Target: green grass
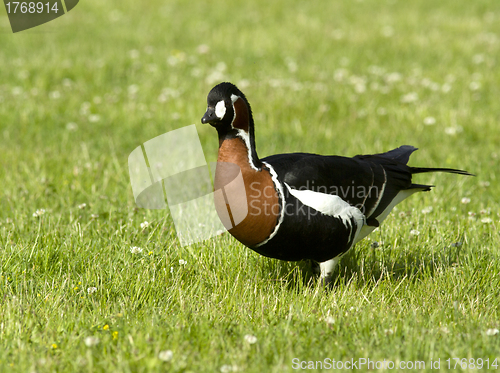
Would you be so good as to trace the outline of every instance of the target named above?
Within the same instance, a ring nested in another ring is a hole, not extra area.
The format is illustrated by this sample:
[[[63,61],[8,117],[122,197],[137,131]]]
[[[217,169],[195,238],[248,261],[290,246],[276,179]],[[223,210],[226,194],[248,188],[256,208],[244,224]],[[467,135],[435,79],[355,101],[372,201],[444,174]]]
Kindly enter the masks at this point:
[[[0,303],[0,372],[216,372],[220,371],[293,372],[293,358],[307,361],[360,359],[427,362],[439,360],[444,371],[447,358],[500,359],[500,335],[488,335],[487,330],[500,328],[499,146],[500,142],[500,4],[495,1],[359,1],[287,2],[168,1],[82,1],[68,15],[39,27],[12,35],[4,8],[0,7]],[[259,156],[296,151],[346,155],[387,151],[405,143],[421,148],[411,159],[411,165],[462,168],[477,174],[475,178],[441,174],[417,176],[416,182],[436,184],[436,189],[403,202],[381,227],[342,260],[333,290],[320,289],[306,263],[288,263],[260,257],[227,235],[187,247],[180,247],[169,213],[135,208],[126,160],[133,149],[151,138],[196,122],[208,161],[216,160],[217,140],[214,129],[199,124],[210,88],[223,79],[235,82],[246,94],[254,110]],[[167,349],[174,353],[168,362],[159,359]],[[253,345],[245,340],[247,333],[258,338]],[[130,253],[131,246],[143,247],[142,253]],[[43,216],[32,216],[39,209],[45,209]]]

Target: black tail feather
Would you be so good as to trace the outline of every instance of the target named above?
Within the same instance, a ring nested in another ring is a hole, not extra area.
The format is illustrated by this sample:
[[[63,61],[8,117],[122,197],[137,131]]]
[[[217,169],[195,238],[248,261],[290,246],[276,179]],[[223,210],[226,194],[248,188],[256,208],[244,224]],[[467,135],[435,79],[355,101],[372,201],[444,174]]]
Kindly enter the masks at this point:
[[[423,173],[432,172],[443,172],[457,174],[469,176],[477,176],[475,175],[463,170],[447,168],[430,168],[414,167],[410,167],[410,170],[411,174]]]

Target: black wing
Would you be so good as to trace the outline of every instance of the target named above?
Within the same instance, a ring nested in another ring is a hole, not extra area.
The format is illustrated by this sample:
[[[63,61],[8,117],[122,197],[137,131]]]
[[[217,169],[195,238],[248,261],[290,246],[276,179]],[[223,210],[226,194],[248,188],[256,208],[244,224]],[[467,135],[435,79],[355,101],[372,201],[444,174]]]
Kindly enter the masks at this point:
[[[353,206],[357,207],[366,215],[368,225],[378,226],[378,222],[374,219],[381,214],[401,190],[414,188],[422,190],[429,190],[431,186],[411,184],[412,168],[406,165],[410,156],[417,148],[410,146],[403,146],[386,153],[370,155],[359,155],[351,158],[336,156],[322,156],[314,154],[299,153],[275,155],[262,159],[274,167],[281,181],[285,182],[293,188],[337,195]]]
[[[353,206],[357,207],[366,215],[368,225],[378,226],[377,218],[391,203],[401,190],[413,189],[427,192],[432,186],[412,183],[412,175],[417,173],[432,172],[446,172],[467,175],[473,175],[465,171],[447,168],[423,168],[406,166],[410,156],[417,148],[405,145],[385,153],[369,155],[358,155],[352,158],[336,156],[325,156],[303,153],[281,154],[268,157],[262,160],[270,163],[275,169],[281,181],[296,189],[305,189],[325,193],[337,195]]]

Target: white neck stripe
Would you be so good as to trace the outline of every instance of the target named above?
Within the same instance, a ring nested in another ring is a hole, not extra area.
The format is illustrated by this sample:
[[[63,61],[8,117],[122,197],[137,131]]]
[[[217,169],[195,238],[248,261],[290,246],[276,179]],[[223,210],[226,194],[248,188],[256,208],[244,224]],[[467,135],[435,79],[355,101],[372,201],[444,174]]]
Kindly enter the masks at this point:
[[[252,152],[250,138],[249,134],[245,131],[241,129],[236,129],[237,133],[237,136],[243,140],[247,149],[247,153],[248,161],[252,169],[256,171],[260,171],[260,169],[255,166],[253,162]]]
[[[284,219],[285,213],[285,207],[286,203],[283,188],[279,180],[278,181],[278,176],[276,172],[272,166],[266,162],[262,163],[268,168],[270,173],[272,177],[273,183],[278,193],[278,198],[281,203],[280,210],[280,216],[278,222],[275,227],[273,231],[267,239],[256,245],[253,247],[259,247],[266,244],[270,240],[276,235]]]

